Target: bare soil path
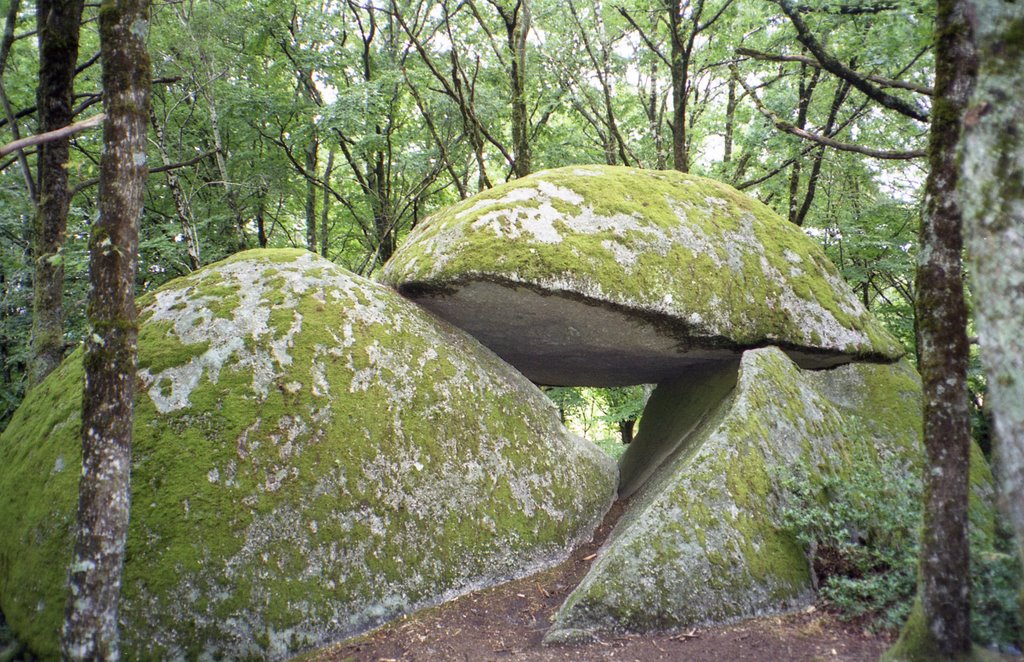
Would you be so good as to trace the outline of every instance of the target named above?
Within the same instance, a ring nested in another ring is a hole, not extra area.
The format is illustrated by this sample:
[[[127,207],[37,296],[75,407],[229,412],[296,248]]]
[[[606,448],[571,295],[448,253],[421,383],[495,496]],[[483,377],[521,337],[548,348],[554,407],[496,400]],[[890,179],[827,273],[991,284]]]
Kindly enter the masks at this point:
[[[578,660],[730,662],[749,661],[785,662],[837,660],[874,662],[891,642],[886,636],[872,634],[838,620],[834,615],[814,607],[798,613],[752,619],[727,626],[683,632],[607,637],[595,643],[579,646],[542,646],[542,640],[556,610],[585,574],[595,554],[624,510],[621,503],[615,505],[591,542],[578,547],[566,562],[536,575],[466,595],[445,604],[399,619],[363,636],[309,653],[304,660],[319,662],[357,662],[418,661],[473,662],[519,660],[557,661]]]

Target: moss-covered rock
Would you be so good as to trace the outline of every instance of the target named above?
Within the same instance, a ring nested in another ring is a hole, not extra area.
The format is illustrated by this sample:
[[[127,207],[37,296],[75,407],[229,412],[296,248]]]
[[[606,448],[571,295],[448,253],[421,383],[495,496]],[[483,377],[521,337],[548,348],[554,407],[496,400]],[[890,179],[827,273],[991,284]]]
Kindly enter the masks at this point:
[[[698,429],[735,387],[739,362],[722,361],[691,369],[682,376],[659,384],[648,400],[643,412],[643,423],[635,439],[626,448],[619,462],[619,497],[625,499],[635,493],[678,448]]]
[[[556,562],[598,523],[613,498],[616,470],[596,447],[565,432],[552,405],[532,384],[466,334],[442,324],[389,289],[362,279],[304,251],[251,251],[173,282],[142,301],[130,527],[120,613],[123,648],[128,658],[276,658],[323,641],[357,632],[407,611]],[[79,417],[82,382],[81,354],[77,352],[28,396],[0,439],[0,608],[20,637],[45,658],[56,658],[80,471]]]
[[[696,363],[722,359],[735,360],[743,349],[778,344],[804,368],[837,365],[853,359],[894,360],[903,355],[902,347],[868,314],[817,244],[765,206],[726,185],[686,174],[606,166],[585,166],[546,171],[493,188],[438,213],[420,225],[386,264],[382,279],[481,340],[537,383],[607,385],[660,382]]]
[[[561,642],[563,630],[578,638],[581,631],[643,631],[696,626],[797,607],[813,599],[809,562],[794,535],[783,527],[782,511],[789,498],[786,477],[795,465],[841,475],[856,463],[881,463],[910,470],[922,461],[920,422],[921,391],[918,376],[906,361],[891,365],[855,363],[824,371],[804,372],[776,347],[745,352],[731,393],[716,406],[698,411],[682,402],[674,414],[666,399],[688,391],[680,382],[659,386],[649,401],[659,407],[646,413],[643,425],[653,424],[662,431],[678,430],[678,439],[667,433],[657,435],[672,452],[635,495],[633,503],[587,576],[560,609],[548,639]],[[982,504],[991,494],[991,478],[984,463],[971,468]],[[983,527],[992,525],[992,509],[978,505],[972,519]],[[658,463],[665,454],[649,447],[643,454]],[[704,377],[707,384],[728,381],[725,373]],[[629,453],[622,458],[623,467],[631,464]]]

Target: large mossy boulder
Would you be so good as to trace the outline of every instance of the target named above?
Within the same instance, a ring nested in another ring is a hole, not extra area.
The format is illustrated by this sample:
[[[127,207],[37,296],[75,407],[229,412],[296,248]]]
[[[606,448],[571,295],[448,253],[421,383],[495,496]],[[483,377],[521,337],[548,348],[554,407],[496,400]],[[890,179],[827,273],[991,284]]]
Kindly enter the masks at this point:
[[[566,432],[550,402],[526,379],[469,336],[438,321],[391,291],[303,251],[250,251],[170,283],[142,301],[130,526],[120,612],[123,649],[127,658],[279,658],[303,648],[365,629],[412,609],[557,562],[598,523],[613,499],[616,470],[596,447]],[[0,439],[0,608],[19,637],[44,658],[56,659],[75,515],[80,462],[79,424],[83,373],[79,351],[29,394]]]
[[[814,599],[809,562],[795,536],[784,524],[783,511],[794,497],[791,479],[801,470],[809,484],[819,483],[826,474],[844,476],[858,466],[882,466],[895,472],[919,470],[923,458],[920,427],[921,390],[918,375],[906,361],[895,364],[854,363],[823,371],[802,371],[781,350],[771,347],[745,352],[737,372],[717,371],[664,383],[653,393],[641,427],[652,432],[646,442],[640,435],[622,458],[623,479],[637,491],[634,500],[586,577],[560,608],[547,642],[578,641],[599,632],[639,632],[699,626],[798,607]],[[975,485],[972,521],[992,531],[991,478],[983,458],[975,457],[971,467]],[[692,404],[693,396],[703,390],[717,393],[725,389],[728,396],[714,405]],[[647,470],[635,454],[661,466]],[[654,473],[646,483],[632,484],[644,473]]]
[[[833,366],[852,360],[896,360],[904,350],[868,313],[817,244],[762,204],[719,182],[679,173],[606,166],[585,166],[546,171],[496,187],[439,212],[418,226],[384,268],[382,279],[443,318],[463,328],[537,383],[602,386],[662,382],[693,366],[718,361],[736,361],[744,349],[778,345],[803,367]]]

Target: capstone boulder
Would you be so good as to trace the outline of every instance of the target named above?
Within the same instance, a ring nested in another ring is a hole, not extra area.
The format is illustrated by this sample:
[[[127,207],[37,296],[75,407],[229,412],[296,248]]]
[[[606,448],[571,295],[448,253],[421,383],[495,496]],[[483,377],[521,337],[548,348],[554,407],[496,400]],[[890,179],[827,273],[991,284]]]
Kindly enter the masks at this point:
[[[128,659],[273,659],[368,628],[410,610],[556,563],[600,521],[615,494],[616,468],[596,447],[564,430],[550,401],[526,379],[469,336],[439,321],[391,291],[304,251],[249,251],[170,283],[141,301],[131,519],[120,609],[122,648]],[[55,659],[64,605],[81,462],[79,434],[83,371],[78,351],[29,394],[0,439],[0,607],[19,638],[44,658]]]
[[[814,240],[761,204],[724,184],[682,173],[607,166],[585,166],[548,170],[492,188],[436,214],[419,225],[385,266],[381,280],[476,337],[538,384],[605,386],[663,382],[695,366],[736,361],[745,349],[779,345],[803,368],[829,367],[853,360],[897,360],[904,349],[868,313]]]

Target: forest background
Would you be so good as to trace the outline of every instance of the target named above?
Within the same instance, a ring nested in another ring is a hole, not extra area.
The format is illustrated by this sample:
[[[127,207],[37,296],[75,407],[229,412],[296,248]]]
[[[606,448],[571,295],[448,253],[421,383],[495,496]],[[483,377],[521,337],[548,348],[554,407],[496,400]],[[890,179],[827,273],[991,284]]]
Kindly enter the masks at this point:
[[[788,0],[481,0],[414,2],[184,0],[154,3],[151,8],[152,110],[137,292],[141,293],[242,249],[260,246],[305,246],[358,273],[371,276],[408,232],[432,211],[503,181],[550,167],[593,162],[687,171],[727,182],[763,201],[818,239],[864,302],[914,352],[913,280],[931,90],[933,7],[917,0],[855,0],[849,4],[792,5]],[[40,205],[44,160],[36,144],[7,153],[0,164],[0,429],[5,424],[27,387],[81,340],[84,331],[89,227],[95,221],[101,134],[88,128],[69,138],[66,232],[43,246]],[[41,133],[40,50],[36,3],[9,0],[0,58],[3,142]],[[101,112],[96,4],[86,4],[83,10],[69,121],[82,122]],[[634,417],[644,391],[583,395],[611,424]],[[580,393],[556,392],[568,414],[582,416]],[[984,402],[981,370],[975,370],[973,400]]]
[[[916,1],[794,5],[790,0],[671,0],[612,3],[511,0],[415,3],[190,2],[86,4],[81,0],[8,1],[0,50],[0,126],[12,139],[0,151],[0,287],[0,427],[29,386],[42,379],[85,334],[86,242],[92,225],[94,266],[98,228],[110,214],[135,215],[97,202],[100,162],[143,175],[149,162],[137,277],[138,294],[239,250],[255,246],[305,246],[359,273],[370,276],[429,211],[506,180],[548,167],[593,162],[704,173],[755,195],[820,241],[865,303],[920,360],[925,395],[924,428],[929,465],[921,570],[923,610],[928,622],[958,623],[938,642],[943,651],[965,650],[967,609],[933,610],[968,592],[945,578],[966,577],[966,416],[959,379],[966,350],[957,160],[960,126],[966,127],[964,193],[987,333],[997,417],[1008,450],[1019,451],[1019,404],[1011,396],[1019,371],[1019,272],[1013,268],[1019,198],[1018,107],[1006,93],[1018,86],[1024,18],[1013,4],[939,2],[936,12]],[[104,39],[104,93],[128,92],[118,111],[149,120],[148,154],[114,160],[93,130],[102,119],[96,35],[83,27],[123,19],[121,38],[135,42],[133,55],[115,67],[116,40]],[[601,402],[627,442],[645,390],[551,393],[567,415],[576,401]],[[976,364],[970,387],[976,438],[988,453],[984,386]],[[980,61],[979,102],[967,106]],[[1006,481],[1009,507],[1023,481]],[[108,191],[121,191],[120,183],[106,171]],[[1022,466],[1016,456],[1006,463],[1017,478]],[[106,342],[90,331],[89,346]],[[148,77],[146,46],[155,64]],[[924,247],[915,261],[915,239]]]

